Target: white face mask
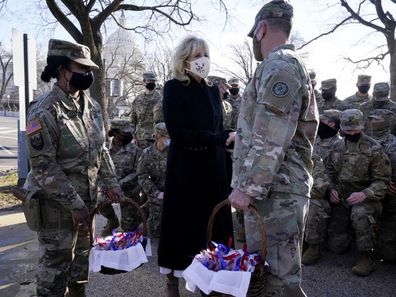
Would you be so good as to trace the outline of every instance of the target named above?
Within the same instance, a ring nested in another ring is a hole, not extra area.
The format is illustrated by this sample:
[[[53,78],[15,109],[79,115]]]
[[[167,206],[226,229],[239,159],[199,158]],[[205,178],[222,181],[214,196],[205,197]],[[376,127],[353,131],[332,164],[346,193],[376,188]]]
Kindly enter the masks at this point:
[[[190,69],[186,69],[191,73],[194,74],[202,78],[206,78],[208,76],[210,69],[210,60],[208,57],[202,56],[204,57],[201,57],[192,61],[188,61],[190,65]]]

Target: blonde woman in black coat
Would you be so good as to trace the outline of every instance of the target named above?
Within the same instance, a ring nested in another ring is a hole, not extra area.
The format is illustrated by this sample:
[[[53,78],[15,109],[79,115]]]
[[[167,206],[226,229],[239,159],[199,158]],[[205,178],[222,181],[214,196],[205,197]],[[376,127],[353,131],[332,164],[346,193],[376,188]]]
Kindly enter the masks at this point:
[[[206,228],[211,211],[216,204],[227,198],[228,190],[225,155],[225,146],[234,141],[235,133],[228,130],[224,130],[222,124],[222,107],[218,88],[214,86],[209,86],[206,80],[210,68],[209,51],[208,45],[204,40],[190,35],[182,41],[175,51],[173,58],[173,72],[174,78],[166,83],[164,89],[163,109],[165,121],[171,140],[168,157],[161,226],[161,233],[158,250],[158,261],[161,268],[161,273],[167,274],[166,296],[179,296],[177,279],[192,261],[194,256],[206,247]],[[214,225],[214,231],[213,240],[227,244],[232,235],[232,223],[230,207],[219,213]]]

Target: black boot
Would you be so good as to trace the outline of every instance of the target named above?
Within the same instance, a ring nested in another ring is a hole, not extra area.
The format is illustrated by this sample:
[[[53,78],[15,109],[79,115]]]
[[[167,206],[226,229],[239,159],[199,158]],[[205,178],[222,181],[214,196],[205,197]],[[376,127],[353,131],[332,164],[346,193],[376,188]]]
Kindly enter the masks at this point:
[[[70,283],[72,284],[68,284],[68,294],[65,296],[70,297],[86,297],[85,290],[86,283]]]
[[[169,273],[171,274],[167,274],[166,289],[165,288],[166,297],[180,297],[178,285],[178,278],[173,275],[173,273]]]

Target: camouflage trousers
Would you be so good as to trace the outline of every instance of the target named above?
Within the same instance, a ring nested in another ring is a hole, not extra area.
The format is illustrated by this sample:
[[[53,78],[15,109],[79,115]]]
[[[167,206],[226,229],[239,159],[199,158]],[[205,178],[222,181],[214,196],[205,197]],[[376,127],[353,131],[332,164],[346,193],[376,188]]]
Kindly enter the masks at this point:
[[[342,204],[332,204],[331,219],[330,217],[328,228],[328,246],[331,251],[337,253],[342,253],[348,250],[352,241],[351,234],[351,227],[355,233],[356,244],[358,251],[365,252],[371,251],[375,246],[376,236],[375,232],[382,210],[381,202],[377,201],[370,201],[351,206],[348,207]]]
[[[267,257],[266,259],[270,266],[270,274],[266,276],[266,281],[264,296],[279,297],[293,297],[306,296],[300,286],[301,278],[301,255],[303,231],[308,203],[308,198],[287,193],[271,192],[268,198],[264,198],[264,200],[254,200],[253,204],[257,209],[264,223],[267,240]],[[250,211],[245,211],[245,230],[248,249],[251,251],[256,251],[261,249],[261,236],[255,215]]]
[[[378,253],[381,258],[387,261],[396,261],[396,213],[384,212],[382,218],[381,216],[379,235],[377,247]]]
[[[90,248],[89,234],[88,229],[81,229],[78,231],[70,229],[59,229],[57,230],[47,230],[38,232],[39,248],[39,261],[37,277],[37,296],[42,297],[63,297],[67,286],[73,285],[77,283],[88,283],[88,259]]]
[[[304,237],[304,241],[309,244],[320,244],[324,240],[326,233],[327,225],[331,210],[330,205],[328,201],[323,199],[309,199],[309,207],[305,229]]]
[[[162,207],[162,201],[155,197],[148,196],[149,209],[148,226],[151,236],[155,238],[159,238],[160,234],[161,219]]]

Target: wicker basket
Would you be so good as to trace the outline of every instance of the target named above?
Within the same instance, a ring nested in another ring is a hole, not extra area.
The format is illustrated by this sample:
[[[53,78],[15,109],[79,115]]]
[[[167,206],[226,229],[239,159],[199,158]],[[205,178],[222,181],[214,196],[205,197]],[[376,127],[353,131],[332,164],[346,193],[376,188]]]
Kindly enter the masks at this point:
[[[144,239],[143,239],[142,243],[141,243],[144,249],[146,248],[147,240],[147,230],[148,230],[147,226],[147,222],[145,214],[142,208],[133,200],[129,198],[125,197],[123,202],[127,202],[131,204],[137,209],[142,222]],[[89,232],[90,238],[90,242],[91,246],[93,246],[94,240],[93,222],[96,214],[98,214],[100,210],[104,207],[112,204],[112,202],[111,201],[107,201],[103,203],[98,205],[93,211],[91,215],[89,230],[91,231]],[[116,274],[124,273],[128,272],[124,270],[119,270],[102,266],[100,272],[100,273],[105,274]]]
[[[254,271],[251,275],[251,277],[247,294],[247,297],[257,297],[262,296],[264,289],[265,279],[265,275],[268,273],[267,268],[264,264],[265,262],[267,253],[266,236],[264,225],[260,216],[256,208],[251,205],[249,210],[252,211],[256,217],[256,218],[259,223],[260,232],[262,239],[261,254],[263,261],[256,266]],[[210,216],[207,228],[207,242],[210,243],[212,238],[212,232],[214,220],[216,215],[221,208],[225,206],[229,206],[230,204],[229,200],[226,199],[215,206]],[[231,295],[228,295],[216,292],[212,292],[209,296],[224,297]]]

